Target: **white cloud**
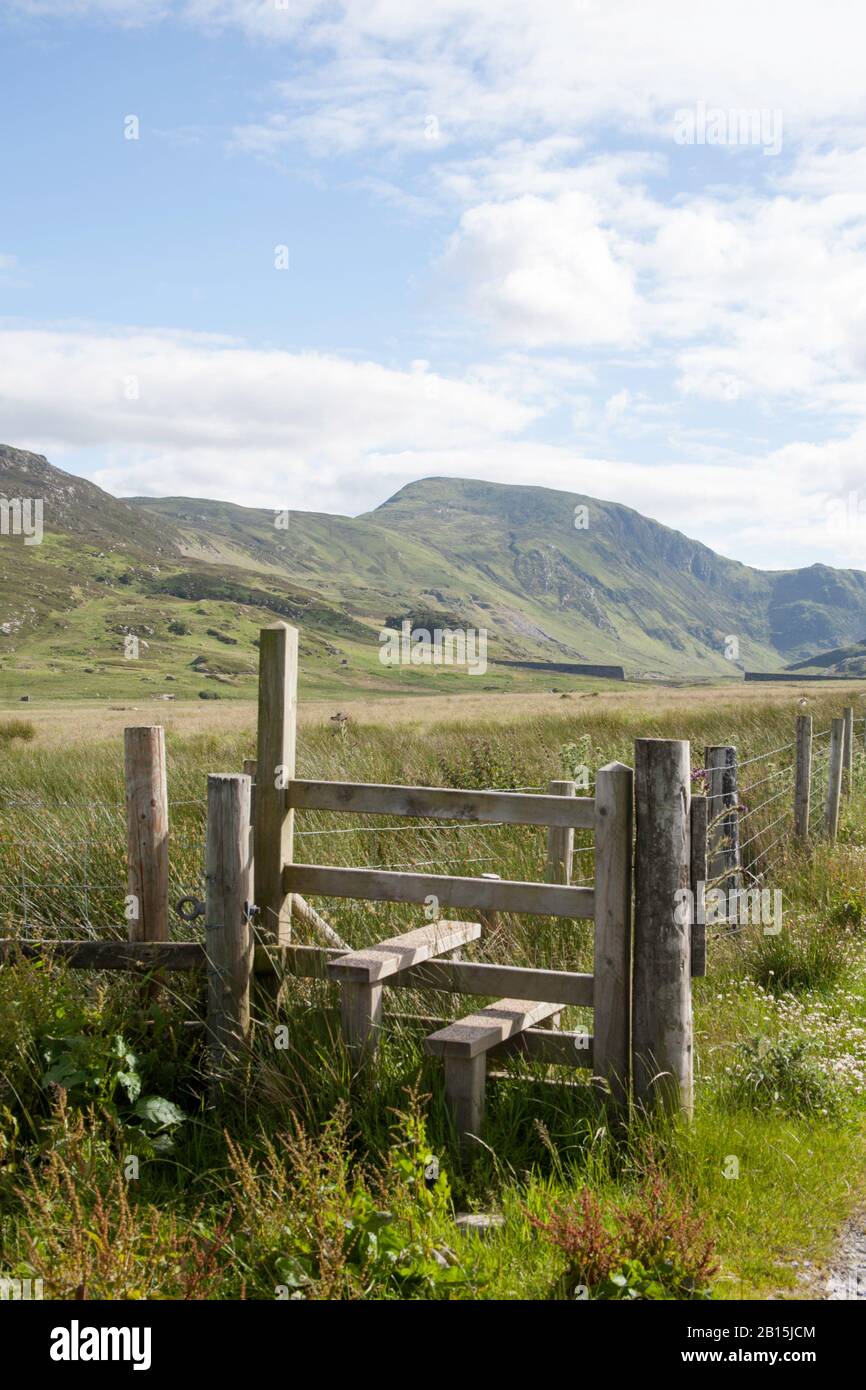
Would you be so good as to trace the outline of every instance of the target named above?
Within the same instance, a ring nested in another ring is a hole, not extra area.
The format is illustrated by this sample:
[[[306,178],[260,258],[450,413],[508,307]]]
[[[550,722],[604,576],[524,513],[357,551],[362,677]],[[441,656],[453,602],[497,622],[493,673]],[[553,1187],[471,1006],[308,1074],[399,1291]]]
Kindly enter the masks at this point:
[[[650,4],[640,0],[486,0],[430,0],[419,6],[400,0],[346,0],[340,5],[307,3],[276,14],[271,1],[223,0],[219,3],[180,4],[175,11],[197,22],[240,24],[249,34],[299,45],[316,59],[316,73],[283,89],[282,135],[308,141],[317,149],[422,148],[425,116],[437,115],[445,142],[485,142],[516,130],[531,138],[574,133],[607,121],[633,132],[662,131],[672,141],[673,111],[701,100],[720,107],[782,109],[787,135],[815,137],[818,127],[837,136],[866,113],[860,54],[866,21],[858,0],[825,0],[817,23],[813,0],[788,0],[784,6],[732,0],[712,15],[691,0]]]
[[[112,491],[149,493],[203,491],[211,496],[236,499],[245,494],[278,498],[291,490],[287,504],[318,506],[309,496],[314,484],[329,495],[336,479],[369,471],[370,454],[403,450],[422,438],[428,451],[469,448],[520,432],[534,417],[535,409],[478,383],[454,380],[423,369],[400,371],[325,354],[257,350],[216,336],[133,330],[124,333],[0,330],[0,437],[7,441],[38,440],[42,453],[53,449],[107,451],[114,461],[99,480]]]
[[[464,281],[472,308],[501,338],[533,346],[561,343],[585,345],[629,345],[635,340],[636,299],[631,269],[618,258],[615,235],[601,224],[598,210],[585,194],[567,193],[554,203],[532,196],[497,204],[485,203],[464,213],[446,259],[449,270]]]

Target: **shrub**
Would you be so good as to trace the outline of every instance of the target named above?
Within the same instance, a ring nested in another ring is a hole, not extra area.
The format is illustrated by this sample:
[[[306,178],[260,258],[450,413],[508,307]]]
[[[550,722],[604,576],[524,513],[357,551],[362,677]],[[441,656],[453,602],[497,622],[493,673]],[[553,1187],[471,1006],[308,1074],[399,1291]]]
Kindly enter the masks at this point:
[[[0,744],[10,742],[16,738],[26,742],[32,741],[35,737],[36,731],[35,727],[31,721],[20,719],[11,719],[0,722]]]
[[[479,790],[488,789],[509,789],[525,784],[530,779],[515,757],[511,749],[501,744],[497,747],[488,739],[470,738],[463,749],[459,749],[450,758],[443,754],[438,759],[443,786]]]
[[[452,1218],[448,1177],[434,1165],[415,1100],[408,1112],[398,1117],[384,1171],[371,1177],[351,1163],[347,1107],[339,1105],[317,1138],[311,1135],[296,1121],[291,1132],[264,1141],[265,1163],[258,1166],[227,1136],[240,1230],[235,1247],[251,1264],[251,1292],[257,1296],[315,1300],[370,1298],[446,1298],[465,1289],[472,1277],[437,1234]]]
[[[9,1242],[9,1254],[20,1273],[42,1278],[49,1296],[60,1299],[138,1299],[157,1298],[197,1299],[218,1298],[228,1261],[225,1236],[231,1213],[227,1212],[206,1229],[199,1208],[186,1218],[137,1200],[118,1160],[109,1129],[101,1128],[94,1113],[69,1113],[62,1096],[51,1122],[50,1142],[38,1166],[24,1165],[27,1186],[17,1189],[24,1225],[17,1224],[17,1249]]]
[[[838,929],[815,923],[799,923],[774,935],[762,935],[751,938],[744,952],[744,965],[756,983],[774,995],[810,991],[827,991],[837,984],[850,965],[850,949]]]
[[[531,1216],[531,1221],[567,1259],[566,1267],[553,1292],[553,1297],[571,1299],[578,1297],[611,1300],[700,1300],[712,1298],[711,1282],[717,1271],[713,1242],[706,1234],[702,1220],[693,1213],[689,1203],[678,1196],[657,1171],[651,1170],[640,1191],[627,1204],[605,1206],[587,1187],[582,1190],[577,1202],[558,1206],[546,1222]]]
[[[843,1107],[843,1093],[839,1082],[821,1066],[810,1040],[797,1036],[783,1036],[774,1040],[763,1038],[751,1039],[737,1046],[733,1062],[722,1084],[722,1095],[728,1104],[794,1116],[814,1117],[839,1115]]]

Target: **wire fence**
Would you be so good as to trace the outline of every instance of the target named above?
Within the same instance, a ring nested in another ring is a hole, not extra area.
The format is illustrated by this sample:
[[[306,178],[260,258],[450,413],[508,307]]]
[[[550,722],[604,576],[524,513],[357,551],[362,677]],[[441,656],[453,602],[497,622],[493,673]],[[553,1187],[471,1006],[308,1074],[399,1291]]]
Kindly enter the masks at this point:
[[[19,786],[0,786],[0,930],[31,935],[124,935],[127,885],[125,800],[87,795],[45,798]],[[298,861],[386,870],[425,870],[446,875],[494,873],[533,881],[546,877],[546,832],[539,828],[490,823],[377,823],[376,819],[358,817],[351,826],[334,813],[306,812],[296,815],[294,856]],[[737,759],[738,794],[733,811],[740,870],[745,884],[767,884],[779,870],[794,832],[795,740]],[[189,895],[204,898],[205,797],[183,796],[170,802],[170,901]],[[813,731],[810,788],[813,826],[822,822],[830,759],[830,727]],[[594,838],[591,831],[575,831],[571,883],[591,887],[594,875]],[[863,734],[866,716],[854,720],[856,766],[866,768]],[[732,814],[727,806],[710,823],[711,838]],[[547,791],[545,784],[498,789],[536,793]],[[712,775],[711,767],[699,767],[692,772],[693,783]],[[189,924],[177,921],[179,935],[189,937]]]
[[[88,796],[45,798],[21,788],[0,784],[0,931],[5,934],[99,937],[121,937],[126,931],[124,915],[127,890],[127,843],[126,806],[124,800]],[[431,872],[459,876],[498,871],[502,877],[515,876],[515,859],[527,881],[545,877],[546,831],[536,827],[516,827],[498,822],[446,824],[440,822],[382,823],[375,817],[354,817],[351,825],[334,813],[298,812],[294,831],[295,859],[344,867]],[[172,904],[184,896],[205,897],[204,863],[207,797],[183,797],[170,800],[169,857],[169,893]],[[593,882],[592,835],[575,831],[573,884],[586,887]],[[547,792],[546,784],[503,787],[498,790],[531,793]],[[178,920],[178,935],[189,938],[189,924]]]

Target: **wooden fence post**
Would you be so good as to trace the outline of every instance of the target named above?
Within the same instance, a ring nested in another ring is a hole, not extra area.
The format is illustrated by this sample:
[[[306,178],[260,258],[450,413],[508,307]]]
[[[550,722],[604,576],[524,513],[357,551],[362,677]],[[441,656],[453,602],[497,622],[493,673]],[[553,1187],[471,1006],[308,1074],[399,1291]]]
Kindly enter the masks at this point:
[[[616,761],[598,770],[595,791],[595,931],[593,979],[593,1071],[617,1109],[626,1106],[629,1094],[632,998],[632,849],[634,772]]]
[[[843,784],[845,796],[850,798],[852,785],[853,769],[854,714],[853,706],[843,708],[844,728],[843,768],[844,768]]]
[[[254,861],[256,782],[257,759],[247,757],[243,762],[243,774],[249,777],[251,785],[250,798],[249,891],[251,903],[257,903],[255,888],[255,872]]]
[[[690,747],[688,741],[639,738],[636,742],[635,788],[636,794],[635,918],[633,1004],[633,1068],[635,1101],[647,1108],[658,1106],[691,1115],[693,1107],[693,1032],[690,969],[690,914],[681,907],[690,887]]]
[[[244,775],[214,774],[208,776],[207,832],[205,862],[206,894],[205,928],[208,983],[207,1024],[213,1097],[217,1096],[227,1060],[243,1051],[250,1035],[250,992],[253,969],[254,945],[249,910],[250,778]]]
[[[740,860],[739,833],[737,752],[734,746],[711,746],[706,748],[704,766],[707,770],[708,798],[709,852],[708,881],[727,892],[739,886]]]
[[[552,827],[548,830],[547,845],[547,864],[546,877],[547,881],[567,885],[571,884],[574,846],[574,827]],[[574,781],[564,780],[552,780],[548,786],[549,794],[575,798],[576,788]]]
[[[258,925],[265,939],[280,946],[291,941],[291,896],[284,893],[282,883],[284,865],[292,862],[294,812],[287,808],[286,786],[295,774],[298,656],[298,630],[282,622],[260,630],[257,768],[255,831],[255,871],[256,903],[259,908]]]
[[[832,719],[830,745],[828,787],[825,811],[825,825],[829,840],[835,841],[838,833],[844,753],[845,722],[843,718]]]
[[[159,726],[147,727],[129,727],[124,730],[125,793],[128,839],[128,936],[130,941],[167,941],[169,937],[169,912],[168,895],[169,873],[168,806],[164,729]]]
[[[808,715],[798,715],[796,723],[796,764],[795,787],[795,834],[800,839],[807,839],[809,832],[812,765],[812,717]]]
[[[705,899],[707,876],[708,826],[708,798],[703,795],[693,795],[691,799],[690,826],[690,874],[692,897],[691,904],[692,912],[690,950],[691,977],[703,977],[706,973],[706,944]]]

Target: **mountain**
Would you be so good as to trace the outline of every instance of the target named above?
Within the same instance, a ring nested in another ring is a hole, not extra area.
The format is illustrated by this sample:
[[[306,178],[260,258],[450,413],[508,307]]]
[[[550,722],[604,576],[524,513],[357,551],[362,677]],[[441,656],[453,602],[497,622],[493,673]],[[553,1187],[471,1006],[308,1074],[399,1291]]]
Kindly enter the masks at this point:
[[[827,675],[837,675],[844,678],[859,677],[866,678],[866,638],[851,645],[819,653],[802,661],[789,665],[786,669],[792,672],[804,672]]]
[[[201,498],[116,498],[32,454],[0,446],[0,498],[43,498],[43,544],[25,545],[22,535],[0,536],[0,695],[250,694],[255,669],[257,628],[281,616],[302,628],[302,676],[307,694],[466,688],[477,681],[457,668],[386,667],[379,662],[379,631],[408,618],[414,627],[473,627],[489,633],[485,688],[549,686],[551,675],[495,665],[499,661],[568,661],[624,665],[627,676],[705,679],[737,676],[744,667],[777,671],[819,649],[842,648],[866,632],[866,574],[816,565],[796,571],[763,571],[732,561],[623,505],[544,488],[435,477],[411,483],[374,510],[355,519],[299,510],[287,516]],[[128,637],[138,638],[138,657],[128,657]],[[736,660],[726,658],[733,637],[738,641]]]

